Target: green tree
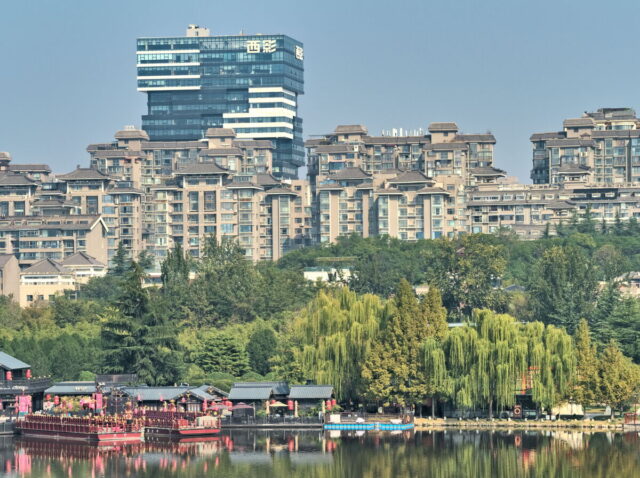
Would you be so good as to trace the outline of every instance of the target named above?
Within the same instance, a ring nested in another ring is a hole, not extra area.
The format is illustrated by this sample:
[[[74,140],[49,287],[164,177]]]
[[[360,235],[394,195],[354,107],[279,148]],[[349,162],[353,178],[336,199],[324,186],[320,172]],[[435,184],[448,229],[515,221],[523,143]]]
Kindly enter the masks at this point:
[[[205,338],[202,345],[202,349],[196,354],[196,363],[200,367],[207,373],[221,372],[230,374],[235,377],[238,377],[249,371],[249,359],[245,347],[238,338],[226,333],[214,333]]]
[[[401,280],[393,300],[394,308],[389,318],[385,322],[377,341],[373,345],[362,369],[362,375],[366,383],[367,396],[374,399],[406,405],[419,401],[429,392],[422,366],[423,358],[423,344],[429,336],[430,329],[424,317],[424,313],[410,284],[405,280]],[[435,332],[432,326],[430,332]]]
[[[576,371],[576,381],[573,393],[573,397],[577,402],[586,406],[593,405],[598,402],[600,384],[599,365],[596,346],[591,341],[590,333],[587,321],[583,319],[579,323],[574,336],[577,368]]]
[[[109,274],[118,277],[123,277],[129,268],[130,262],[129,254],[122,241],[119,241],[117,248],[112,260],[112,265],[109,269]]]
[[[466,235],[459,239],[454,241],[444,239],[433,241],[434,246],[426,252],[430,266],[428,273],[429,282],[437,286],[442,293],[444,303],[448,310],[453,311],[455,315],[469,316],[474,308],[488,308],[501,311],[507,309],[506,296],[502,290],[495,287],[505,271],[507,262],[505,248],[494,239],[480,235]]]
[[[253,370],[258,373],[264,375],[270,372],[271,368],[270,360],[276,354],[277,340],[276,335],[273,329],[267,323],[262,322],[255,325],[248,342],[247,347],[247,351],[250,365]]]
[[[103,368],[108,373],[136,373],[141,381],[150,384],[166,384],[176,382],[181,372],[177,339],[175,331],[164,319],[161,315],[151,309],[148,291],[142,287],[144,272],[136,262],[132,262],[131,266],[124,279],[122,294],[117,303],[117,308],[108,309],[102,320]]]
[[[368,355],[377,334],[385,313],[384,305],[378,297],[366,294],[359,296],[346,287],[324,291],[320,291],[315,298],[294,320],[289,330],[285,332],[284,347],[290,349],[290,356],[286,350],[280,349],[278,358],[280,371],[285,368],[283,362],[290,362],[289,370],[290,377],[298,381],[309,379],[321,384],[332,384],[338,399],[356,401],[360,399],[364,390],[361,376],[363,363]]]
[[[543,322],[565,327],[570,333],[574,331],[580,319],[591,317],[597,292],[597,282],[592,264],[588,260],[584,253],[576,246],[555,246],[546,250],[536,264],[530,278],[529,287],[532,308],[535,319]]]
[[[602,352],[600,359],[600,370],[601,400],[612,408],[612,411],[616,409],[622,411],[624,407],[636,394],[640,385],[640,376],[637,365],[633,364],[630,359],[624,356],[615,341],[611,341]]]

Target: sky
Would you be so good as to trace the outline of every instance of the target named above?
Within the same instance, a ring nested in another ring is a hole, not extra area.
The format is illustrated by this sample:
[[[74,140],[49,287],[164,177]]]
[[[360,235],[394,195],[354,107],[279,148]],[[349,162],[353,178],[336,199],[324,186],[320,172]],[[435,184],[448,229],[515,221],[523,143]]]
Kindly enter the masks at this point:
[[[129,124],[139,125],[146,109],[145,94],[136,91],[135,39],[146,36],[183,36],[189,23],[208,27],[213,34],[262,33],[285,33],[305,43],[305,93],[300,100],[299,115],[304,119],[304,137],[331,132],[337,124],[364,124],[372,135],[391,128],[425,129],[433,121],[455,121],[464,133],[492,132],[497,138],[495,165],[529,183],[532,132],[559,131],[563,120],[602,107],[639,106],[640,63],[637,59],[639,1],[493,0],[475,1],[351,0],[241,0],[0,0],[0,151],[9,151],[15,163],[47,163],[60,174],[88,164],[87,144],[112,141],[114,132]]]

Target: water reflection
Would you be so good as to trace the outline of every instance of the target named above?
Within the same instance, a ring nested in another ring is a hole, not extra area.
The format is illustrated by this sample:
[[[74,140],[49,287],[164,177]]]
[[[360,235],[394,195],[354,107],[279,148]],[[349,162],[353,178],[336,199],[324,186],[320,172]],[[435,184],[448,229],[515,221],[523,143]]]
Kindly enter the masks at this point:
[[[0,441],[0,476],[31,477],[197,477],[204,476],[277,478],[290,477],[332,478],[337,477],[405,477],[432,476],[441,478],[458,477],[564,477],[568,476],[621,478],[640,476],[639,433],[589,433],[565,431],[534,432],[518,431],[444,431],[386,434],[355,432],[333,432],[282,430],[274,431],[226,430],[221,436],[210,440],[173,443],[162,440],[131,445],[113,445],[93,446],[47,440],[41,441],[6,438]]]

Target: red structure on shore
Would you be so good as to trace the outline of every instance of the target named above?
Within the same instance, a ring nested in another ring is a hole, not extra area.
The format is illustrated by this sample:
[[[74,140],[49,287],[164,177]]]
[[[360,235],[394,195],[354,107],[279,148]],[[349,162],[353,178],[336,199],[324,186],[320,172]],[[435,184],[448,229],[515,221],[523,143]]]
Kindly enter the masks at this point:
[[[17,422],[16,431],[25,437],[46,438],[81,441],[96,443],[111,443],[140,442],[143,437],[143,420],[111,416],[81,417],[53,416],[30,414]]]

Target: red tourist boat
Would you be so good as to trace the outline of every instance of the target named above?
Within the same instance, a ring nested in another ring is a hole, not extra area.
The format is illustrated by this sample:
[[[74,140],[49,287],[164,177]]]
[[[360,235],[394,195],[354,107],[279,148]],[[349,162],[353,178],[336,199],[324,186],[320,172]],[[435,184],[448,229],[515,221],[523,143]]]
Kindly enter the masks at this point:
[[[65,440],[84,441],[94,443],[127,443],[140,442],[143,437],[143,422],[140,420],[122,417],[110,416],[81,417],[53,416],[30,414],[19,420],[16,424],[16,431],[25,437],[44,438],[51,438]]]
[[[146,411],[144,416],[145,436],[155,437],[172,438],[180,439],[211,436],[216,435],[220,432],[220,421],[219,417],[193,412],[165,411]]]

